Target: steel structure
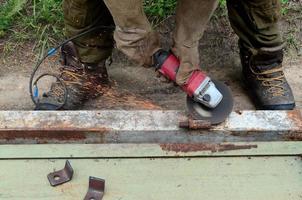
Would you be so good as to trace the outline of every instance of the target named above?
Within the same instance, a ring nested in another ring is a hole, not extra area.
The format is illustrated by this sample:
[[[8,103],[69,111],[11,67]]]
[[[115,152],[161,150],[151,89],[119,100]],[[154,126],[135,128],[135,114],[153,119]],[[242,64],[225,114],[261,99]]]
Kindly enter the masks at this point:
[[[98,186],[97,197],[108,200],[125,199],[123,200],[200,199],[214,200],[218,199],[231,200],[237,199],[254,200],[265,200],[269,199],[280,200],[302,200],[302,124],[301,111],[239,111],[233,112],[226,122],[217,126],[206,126],[198,130],[191,130],[180,127],[197,124],[191,121],[183,111],[139,111],[103,110],[101,111],[73,111],[51,112],[19,111],[0,111],[0,180],[0,199],[63,200],[84,199],[87,192],[87,181],[90,176],[97,177],[106,180],[106,188]],[[74,170],[74,175],[71,181],[56,187],[51,187],[47,179],[47,174],[61,168],[68,159]]]

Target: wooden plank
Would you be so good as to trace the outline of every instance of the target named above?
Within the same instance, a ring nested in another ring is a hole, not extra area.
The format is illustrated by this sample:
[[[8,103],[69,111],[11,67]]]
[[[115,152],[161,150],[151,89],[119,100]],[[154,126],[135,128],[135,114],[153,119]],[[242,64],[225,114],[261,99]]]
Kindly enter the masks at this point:
[[[123,158],[166,157],[178,157],[182,156],[189,157],[203,157],[242,156],[260,156],[267,155],[271,156],[302,155],[302,142],[260,142],[256,143],[233,143],[230,149],[230,143],[214,144],[193,144],[189,145],[179,144],[63,144],[19,145],[0,145],[0,159],[24,159],[28,158],[43,159],[68,158]],[[227,149],[223,149],[223,147],[227,147]]]
[[[94,176],[106,179],[106,189],[104,199],[109,200],[115,200],[119,199],[128,200],[154,200],[171,199],[175,200],[194,199],[200,199],[215,200],[219,199],[228,200],[240,199],[249,200],[266,200],[270,199],[279,200],[301,200],[302,196],[302,162],[300,157],[290,157],[257,157],[249,158],[243,157],[231,158],[194,158],[156,159],[80,159],[70,160],[75,172],[73,180],[71,182],[55,188],[50,186],[46,177],[47,174],[55,169],[61,169],[64,165],[65,160],[0,160],[0,199],[21,200],[69,200],[82,199],[86,193],[88,185],[88,176]]]

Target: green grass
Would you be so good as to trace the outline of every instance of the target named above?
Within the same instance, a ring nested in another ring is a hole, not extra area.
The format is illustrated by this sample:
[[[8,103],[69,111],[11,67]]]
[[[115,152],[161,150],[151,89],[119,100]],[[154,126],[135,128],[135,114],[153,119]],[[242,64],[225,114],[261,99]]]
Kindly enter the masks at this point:
[[[62,0],[8,0],[0,6],[0,38],[7,36],[13,36],[16,40],[28,39],[32,39],[36,38],[41,39],[47,37],[50,39],[55,39],[55,36],[61,36],[63,32],[63,23]],[[157,23],[173,13],[176,5],[176,0],[145,0],[145,9],[148,16],[154,23]],[[18,32],[22,32],[22,34],[18,34]]]
[[[33,41],[35,44],[33,49],[44,49],[61,41],[64,37],[64,31],[62,5],[62,0],[8,0],[3,3],[0,2],[0,41],[5,39],[5,44],[2,48],[5,52],[15,49],[18,45],[22,45],[26,41]],[[144,4],[146,13],[153,24],[156,25],[163,21],[170,15],[174,13],[177,2],[176,0],[145,0]],[[227,15],[226,10],[226,0],[220,0],[219,12],[222,13],[218,16],[220,17]],[[282,0],[283,5],[287,5],[290,3],[289,0]],[[282,9],[282,13],[286,14],[288,10],[287,6]],[[1,51],[1,45],[0,50]]]
[[[63,38],[63,14],[61,8],[62,0],[8,0],[0,6],[0,39],[5,39],[5,44],[3,48],[4,52],[9,52],[26,41],[33,41],[35,45],[34,49],[39,49],[49,47],[47,46],[52,45]]]
[[[145,11],[149,19],[152,23],[154,25],[156,25],[162,21],[175,12],[175,10],[177,2],[176,0],[145,0],[144,7],[145,7]]]

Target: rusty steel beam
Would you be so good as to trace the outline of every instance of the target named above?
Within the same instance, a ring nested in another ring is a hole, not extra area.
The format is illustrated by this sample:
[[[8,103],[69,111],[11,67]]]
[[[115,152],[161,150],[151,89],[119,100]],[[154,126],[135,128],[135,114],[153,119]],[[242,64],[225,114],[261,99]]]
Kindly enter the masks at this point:
[[[105,110],[101,111],[63,111],[59,112],[37,111],[0,111],[0,131],[21,131],[25,130],[40,131],[106,131],[110,130],[115,131],[176,131],[181,130],[179,123],[180,119],[186,117],[185,113],[178,111],[120,111]],[[294,111],[238,111],[232,113],[225,123],[217,126],[209,127],[213,131],[221,130],[228,131],[293,131],[301,131],[302,123],[301,111],[296,110]]]
[[[228,141],[261,141],[302,140],[302,119],[300,110],[290,111],[237,111],[232,113],[228,119],[224,123],[217,126],[208,127],[204,130],[189,130],[179,127],[179,122],[186,118],[186,113],[181,111],[132,111],[103,110],[99,111],[62,111],[58,112],[48,111],[0,111],[0,143],[24,143],[24,140],[29,143],[55,143],[66,140],[78,143],[135,143],[146,142],[150,143],[191,142],[211,141],[215,142]]]

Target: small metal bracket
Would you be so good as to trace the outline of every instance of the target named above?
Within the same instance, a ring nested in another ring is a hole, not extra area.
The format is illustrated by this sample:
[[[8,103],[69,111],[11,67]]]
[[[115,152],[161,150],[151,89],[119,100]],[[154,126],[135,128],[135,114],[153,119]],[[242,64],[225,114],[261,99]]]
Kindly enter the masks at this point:
[[[70,181],[72,178],[74,172],[72,167],[71,166],[70,162],[67,160],[65,164],[65,165],[64,169],[51,173],[48,174],[47,177],[52,187],[53,186],[57,186]]]
[[[103,196],[104,196],[105,184],[105,180],[99,178],[93,177],[89,177],[89,187],[86,195],[84,199],[85,200],[102,200]]]
[[[204,120],[198,120],[191,118],[193,117],[187,117],[189,118],[180,120],[179,125],[180,128],[187,128],[192,130],[205,129],[210,129],[212,125],[211,122]]]

